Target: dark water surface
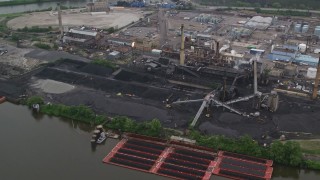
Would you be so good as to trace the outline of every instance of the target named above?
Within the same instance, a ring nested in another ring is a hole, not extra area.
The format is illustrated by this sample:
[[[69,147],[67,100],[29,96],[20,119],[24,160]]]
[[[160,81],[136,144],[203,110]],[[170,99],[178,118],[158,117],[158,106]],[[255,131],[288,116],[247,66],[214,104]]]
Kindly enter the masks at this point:
[[[90,142],[92,128],[88,125],[76,123],[72,121],[59,119],[59,118],[45,116],[39,117],[34,116],[28,108],[8,103],[0,104],[0,180],[96,180],[163,180],[167,179],[159,176],[110,165],[102,163],[102,160],[118,141],[108,139],[104,145],[98,146],[95,151],[91,147]],[[320,180],[320,172],[316,171],[300,170],[296,168],[280,167],[275,166],[273,176],[275,180],[290,180],[295,179],[316,180]],[[211,178],[221,180],[225,178],[217,177]]]
[[[44,10],[50,8],[56,8],[58,0],[57,2],[46,2],[29,4],[21,5],[4,6],[0,6],[0,14],[4,14],[19,13],[33,11]],[[85,7],[88,2],[90,2],[90,0],[72,1],[64,0],[66,1],[60,1],[63,6],[70,7]]]

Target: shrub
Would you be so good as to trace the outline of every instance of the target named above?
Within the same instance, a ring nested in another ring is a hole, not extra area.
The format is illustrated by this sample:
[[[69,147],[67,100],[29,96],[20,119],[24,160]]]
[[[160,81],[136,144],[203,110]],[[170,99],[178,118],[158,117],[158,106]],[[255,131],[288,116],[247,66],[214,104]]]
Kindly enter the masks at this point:
[[[26,100],[26,105],[30,107],[32,107],[33,104],[38,104],[43,105],[44,103],[43,98],[42,98],[38,96],[34,96],[29,98]]]
[[[49,45],[41,43],[36,43],[33,45],[39,48],[48,50],[52,48],[49,46]]]
[[[116,65],[112,62],[107,60],[95,59],[97,60],[93,60],[92,63],[93,64],[99,65],[110,68],[113,70],[114,70],[116,69]]]

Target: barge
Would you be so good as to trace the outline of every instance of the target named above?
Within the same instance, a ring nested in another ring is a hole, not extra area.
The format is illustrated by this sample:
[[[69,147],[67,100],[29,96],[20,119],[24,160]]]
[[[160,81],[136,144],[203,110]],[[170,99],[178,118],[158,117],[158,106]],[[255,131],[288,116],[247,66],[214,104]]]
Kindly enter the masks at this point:
[[[209,180],[212,175],[222,176],[233,179],[256,179],[269,180],[272,174],[273,168],[271,167],[273,162],[269,160],[261,159],[249,156],[242,155],[221,151],[216,151],[212,149],[201,147],[195,145],[187,144],[170,140],[168,141],[161,139],[132,134],[121,140],[103,160],[104,163],[111,164],[144,172],[151,173],[179,180],[187,179],[204,180]]]

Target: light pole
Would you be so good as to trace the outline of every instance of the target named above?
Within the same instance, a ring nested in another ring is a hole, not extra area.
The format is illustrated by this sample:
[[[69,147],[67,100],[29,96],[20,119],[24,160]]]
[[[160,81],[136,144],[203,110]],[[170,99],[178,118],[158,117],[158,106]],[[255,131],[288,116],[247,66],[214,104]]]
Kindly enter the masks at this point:
[[[131,47],[131,61],[133,64],[133,55],[134,51],[132,50],[134,50],[135,42],[132,42]]]

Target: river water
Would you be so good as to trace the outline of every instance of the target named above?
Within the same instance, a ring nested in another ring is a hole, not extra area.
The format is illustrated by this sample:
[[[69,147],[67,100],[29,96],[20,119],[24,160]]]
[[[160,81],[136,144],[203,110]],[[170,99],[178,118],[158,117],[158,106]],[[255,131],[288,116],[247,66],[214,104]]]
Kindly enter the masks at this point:
[[[0,14],[21,13],[24,12],[43,10],[53,7],[51,8],[56,8],[57,4],[57,2],[44,2],[42,3],[38,3],[22,5],[6,6],[1,6],[0,9]],[[88,2],[92,2],[92,0],[88,0],[70,1],[66,0],[61,2],[61,5],[68,7],[85,7]]]
[[[70,120],[64,120],[59,118],[46,116],[35,116],[26,106],[20,106],[9,103],[2,103],[0,107],[0,180],[38,180],[42,179],[51,180],[64,179],[89,180],[87,179],[96,180],[100,179],[117,180],[165,180],[166,178],[159,176],[110,165],[102,163],[102,160],[118,141],[108,139],[104,145],[98,146],[94,151],[90,144],[91,132],[93,128],[85,124],[77,123]],[[320,179],[320,172],[300,170],[296,168],[280,167],[275,167],[274,172],[274,180],[290,180],[295,179],[316,180]],[[226,178],[214,177],[212,179],[222,180]]]

